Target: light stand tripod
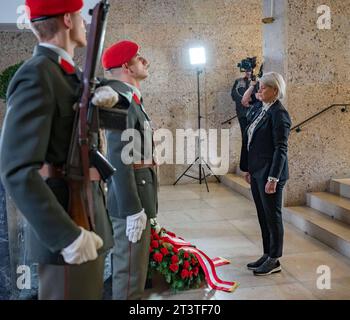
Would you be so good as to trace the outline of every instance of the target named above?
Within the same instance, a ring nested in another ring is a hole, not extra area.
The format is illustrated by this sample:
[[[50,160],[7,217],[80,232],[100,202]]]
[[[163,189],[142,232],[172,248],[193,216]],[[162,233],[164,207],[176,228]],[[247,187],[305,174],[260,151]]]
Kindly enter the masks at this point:
[[[215,175],[210,167],[207,162],[203,159],[201,151],[201,121],[202,117],[201,115],[200,92],[200,75],[203,71],[202,69],[198,68],[197,69],[197,88],[198,110],[198,131],[199,135],[198,140],[198,155],[194,162],[188,166],[188,167],[175,182],[173,185],[175,186],[181,179],[181,178],[185,176],[199,181],[199,185],[200,183],[201,185],[204,179],[206,186],[208,193],[209,189],[207,181],[207,177],[214,175],[217,180],[220,184],[220,182],[219,178]],[[197,162],[199,166],[199,177],[195,177],[187,174],[188,170],[189,171]],[[210,173],[208,174],[205,173],[204,166],[205,168],[206,166]]]

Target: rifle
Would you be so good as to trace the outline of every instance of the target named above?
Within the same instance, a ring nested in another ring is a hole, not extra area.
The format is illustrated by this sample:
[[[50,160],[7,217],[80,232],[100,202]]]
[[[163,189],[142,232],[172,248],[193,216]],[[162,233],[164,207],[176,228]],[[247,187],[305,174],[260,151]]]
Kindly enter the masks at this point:
[[[89,13],[92,17],[89,33],[87,51],[83,76],[83,86],[79,106],[76,114],[66,168],[67,172],[67,180],[69,188],[70,196],[68,212],[71,218],[80,226],[88,230],[95,230],[94,208],[92,186],[90,179],[90,165],[94,166],[99,172],[103,180],[108,179],[115,172],[115,168],[104,157],[98,150],[97,143],[94,143],[98,135],[99,129],[98,109],[90,102],[98,83],[95,77],[97,64],[100,59],[103,46],[109,5],[108,0],[101,0]]]

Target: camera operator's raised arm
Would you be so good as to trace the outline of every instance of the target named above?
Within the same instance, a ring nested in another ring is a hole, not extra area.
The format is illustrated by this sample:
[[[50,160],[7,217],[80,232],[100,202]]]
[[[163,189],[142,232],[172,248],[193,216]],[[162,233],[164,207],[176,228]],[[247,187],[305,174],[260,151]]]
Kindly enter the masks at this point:
[[[255,81],[251,81],[250,85],[246,92],[244,94],[241,102],[243,106],[249,108],[250,103],[252,100],[251,96],[252,96],[253,93],[257,82]]]

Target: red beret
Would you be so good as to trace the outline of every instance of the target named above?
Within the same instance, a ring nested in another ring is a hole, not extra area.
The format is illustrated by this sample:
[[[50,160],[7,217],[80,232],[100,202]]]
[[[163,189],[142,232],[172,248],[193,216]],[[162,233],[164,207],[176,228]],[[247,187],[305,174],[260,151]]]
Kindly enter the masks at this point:
[[[104,69],[108,70],[114,68],[119,68],[124,64],[130,61],[138,52],[140,48],[139,45],[134,42],[126,40],[124,40],[117,43],[106,49],[102,57],[102,64]]]
[[[43,20],[48,17],[62,14],[75,12],[80,10],[83,6],[83,0],[26,0],[25,5],[30,9],[29,16],[31,21],[39,20]]]

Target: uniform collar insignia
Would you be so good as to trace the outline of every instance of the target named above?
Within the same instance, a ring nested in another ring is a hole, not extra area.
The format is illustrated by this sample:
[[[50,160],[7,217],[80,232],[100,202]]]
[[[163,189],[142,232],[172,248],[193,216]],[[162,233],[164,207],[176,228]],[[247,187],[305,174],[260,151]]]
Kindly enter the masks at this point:
[[[141,102],[139,98],[136,94],[137,93],[134,93],[133,98],[134,101],[139,105],[141,105]]]
[[[76,71],[74,66],[70,64],[67,60],[63,59],[60,55],[59,58],[59,64],[64,71],[68,74],[74,74]]]

